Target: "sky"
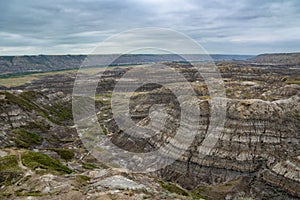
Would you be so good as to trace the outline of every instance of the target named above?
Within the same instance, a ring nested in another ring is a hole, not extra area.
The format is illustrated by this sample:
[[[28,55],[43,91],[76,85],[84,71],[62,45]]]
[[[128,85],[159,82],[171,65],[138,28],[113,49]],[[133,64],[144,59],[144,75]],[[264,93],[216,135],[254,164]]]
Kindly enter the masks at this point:
[[[156,27],[167,28],[180,32],[195,40],[210,54],[252,54],[287,52],[300,52],[300,0],[240,0],[236,1],[228,0],[124,0],[117,1],[101,0],[11,0],[0,0],[0,55],[71,54],[90,54],[99,43],[112,36],[121,32],[136,28]],[[133,42],[143,44],[148,39],[140,37]],[[117,52],[105,52],[109,53],[119,53]]]

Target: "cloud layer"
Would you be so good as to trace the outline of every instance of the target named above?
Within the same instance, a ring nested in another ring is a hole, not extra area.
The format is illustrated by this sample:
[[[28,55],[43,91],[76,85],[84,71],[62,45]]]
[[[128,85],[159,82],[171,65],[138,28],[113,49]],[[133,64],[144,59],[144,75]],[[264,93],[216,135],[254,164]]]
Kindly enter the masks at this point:
[[[202,1],[192,0],[188,1],[174,0],[135,0],[113,1],[103,0],[99,1],[89,0],[29,0],[23,1],[11,0],[9,1],[0,1],[0,55],[57,54],[82,54],[89,53],[96,47],[98,43],[113,35],[132,28],[155,27],[170,28],[183,33],[196,40],[210,53],[258,54],[268,52],[291,52],[300,51],[300,1],[296,0],[242,0],[238,1],[222,0]],[[145,38],[137,38],[134,42],[142,43],[146,41]]]

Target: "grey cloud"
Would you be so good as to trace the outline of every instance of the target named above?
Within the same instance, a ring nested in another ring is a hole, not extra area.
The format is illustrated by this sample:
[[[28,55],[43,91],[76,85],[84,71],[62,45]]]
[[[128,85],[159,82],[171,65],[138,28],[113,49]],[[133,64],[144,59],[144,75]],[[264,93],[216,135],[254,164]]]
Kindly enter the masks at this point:
[[[199,42],[212,53],[251,53],[290,51],[296,51],[300,44],[299,38],[300,32],[300,2],[296,0],[268,0],[264,1],[256,0],[247,0],[233,1],[225,0],[203,1],[191,0],[187,1],[171,0],[160,1],[156,0],[135,0],[117,1],[103,0],[99,1],[93,0],[45,0],[41,1],[35,0],[20,1],[16,0],[0,1],[0,54],[30,54],[85,53],[91,51],[95,45],[110,36],[129,29],[153,26],[171,28],[186,34]],[[140,39],[132,42],[142,42]]]

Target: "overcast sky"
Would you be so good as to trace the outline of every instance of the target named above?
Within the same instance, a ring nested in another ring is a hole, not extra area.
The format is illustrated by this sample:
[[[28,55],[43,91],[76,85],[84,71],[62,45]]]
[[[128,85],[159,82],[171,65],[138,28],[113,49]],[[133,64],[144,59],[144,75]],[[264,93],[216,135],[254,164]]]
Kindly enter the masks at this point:
[[[300,0],[294,0],[195,0],[188,1],[180,0],[125,0],[115,1],[101,0],[97,1],[89,0],[0,0],[0,55],[60,54],[84,54],[89,53],[96,47],[98,43],[113,35],[132,28],[155,27],[170,28],[183,33],[200,43],[209,53],[238,54],[255,54],[271,52],[300,52]],[[144,42],[140,40],[134,42]]]

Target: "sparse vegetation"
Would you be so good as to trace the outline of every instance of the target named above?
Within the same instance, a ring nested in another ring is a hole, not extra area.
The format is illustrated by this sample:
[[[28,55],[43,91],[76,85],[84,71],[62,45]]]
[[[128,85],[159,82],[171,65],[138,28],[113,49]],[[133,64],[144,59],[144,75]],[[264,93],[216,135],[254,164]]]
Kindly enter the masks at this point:
[[[22,172],[18,164],[16,155],[7,155],[9,156],[1,157],[0,160],[0,186],[3,185],[9,185],[16,181],[22,176]]]
[[[75,178],[76,182],[81,185],[86,185],[90,179],[90,177],[83,175],[76,175]]]
[[[22,161],[24,165],[34,170],[35,169],[39,168],[47,170],[49,172],[69,173],[72,173],[72,170],[63,165],[57,160],[50,157],[44,154],[36,152],[31,151],[27,151],[23,154],[22,155]]]
[[[41,193],[41,191],[31,191],[29,192],[16,192],[16,196],[27,197],[31,196],[36,197],[43,196],[47,196],[48,194]]]
[[[173,183],[169,183],[161,181],[159,181],[159,183],[161,186],[163,188],[169,191],[170,192],[185,196],[189,196],[189,193],[182,188]]]
[[[50,107],[47,108],[50,114],[56,118],[55,121],[59,124],[63,121],[72,120],[73,118],[72,109],[71,104],[67,105],[64,105],[57,103],[55,104],[54,104]]]
[[[28,131],[24,129],[16,129],[12,131],[14,135],[13,140],[15,143],[17,147],[26,148],[28,148],[34,145],[38,145],[42,144],[42,140],[43,140],[38,134],[30,131]]]
[[[0,92],[0,94],[5,95],[8,102],[8,103],[13,104],[15,104],[19,106],[26,111],[39,110],[40,110],[39,107],[34,104],[31,103],[25,99],[17,96],[18,95],[14,95],[8,92]]]
[[[20,97],[25,98],[23,99],[29,100],[29,101],[34,99],[38,97],[38,95],[40,95],[42,94],[35,91],[29,90],[28,91],[24,91],[24,92],[20,94]]]
[[[67,161],[69,161],[73,159],[75,154],[74,153],[72,150],[60,148],[53,148],[49,150],[55,151],[62,159],[63,159]]]
[[[37,121],[30,121],[32,122],[28,122],[28,124],[22,127],[32,130],[35,129],[39,129],[40,131],[45,132],[48,130],[49,130],[50,126],[49,124],[45,124],[45,122],[41,121],[35,122]]]
[[[19,172],[21,170],[18,166],[17,158],[16,155],[9,155],[7,156],[1,157],[0,160],[0,172]]]
[[[289,84],[295,84],[300,85],[300,80],[287,80],[286,83]]]
[[[93,169],[97,168],[97,166],[93,164],[85,162],[82,162],[82,167],[86,169]]]

